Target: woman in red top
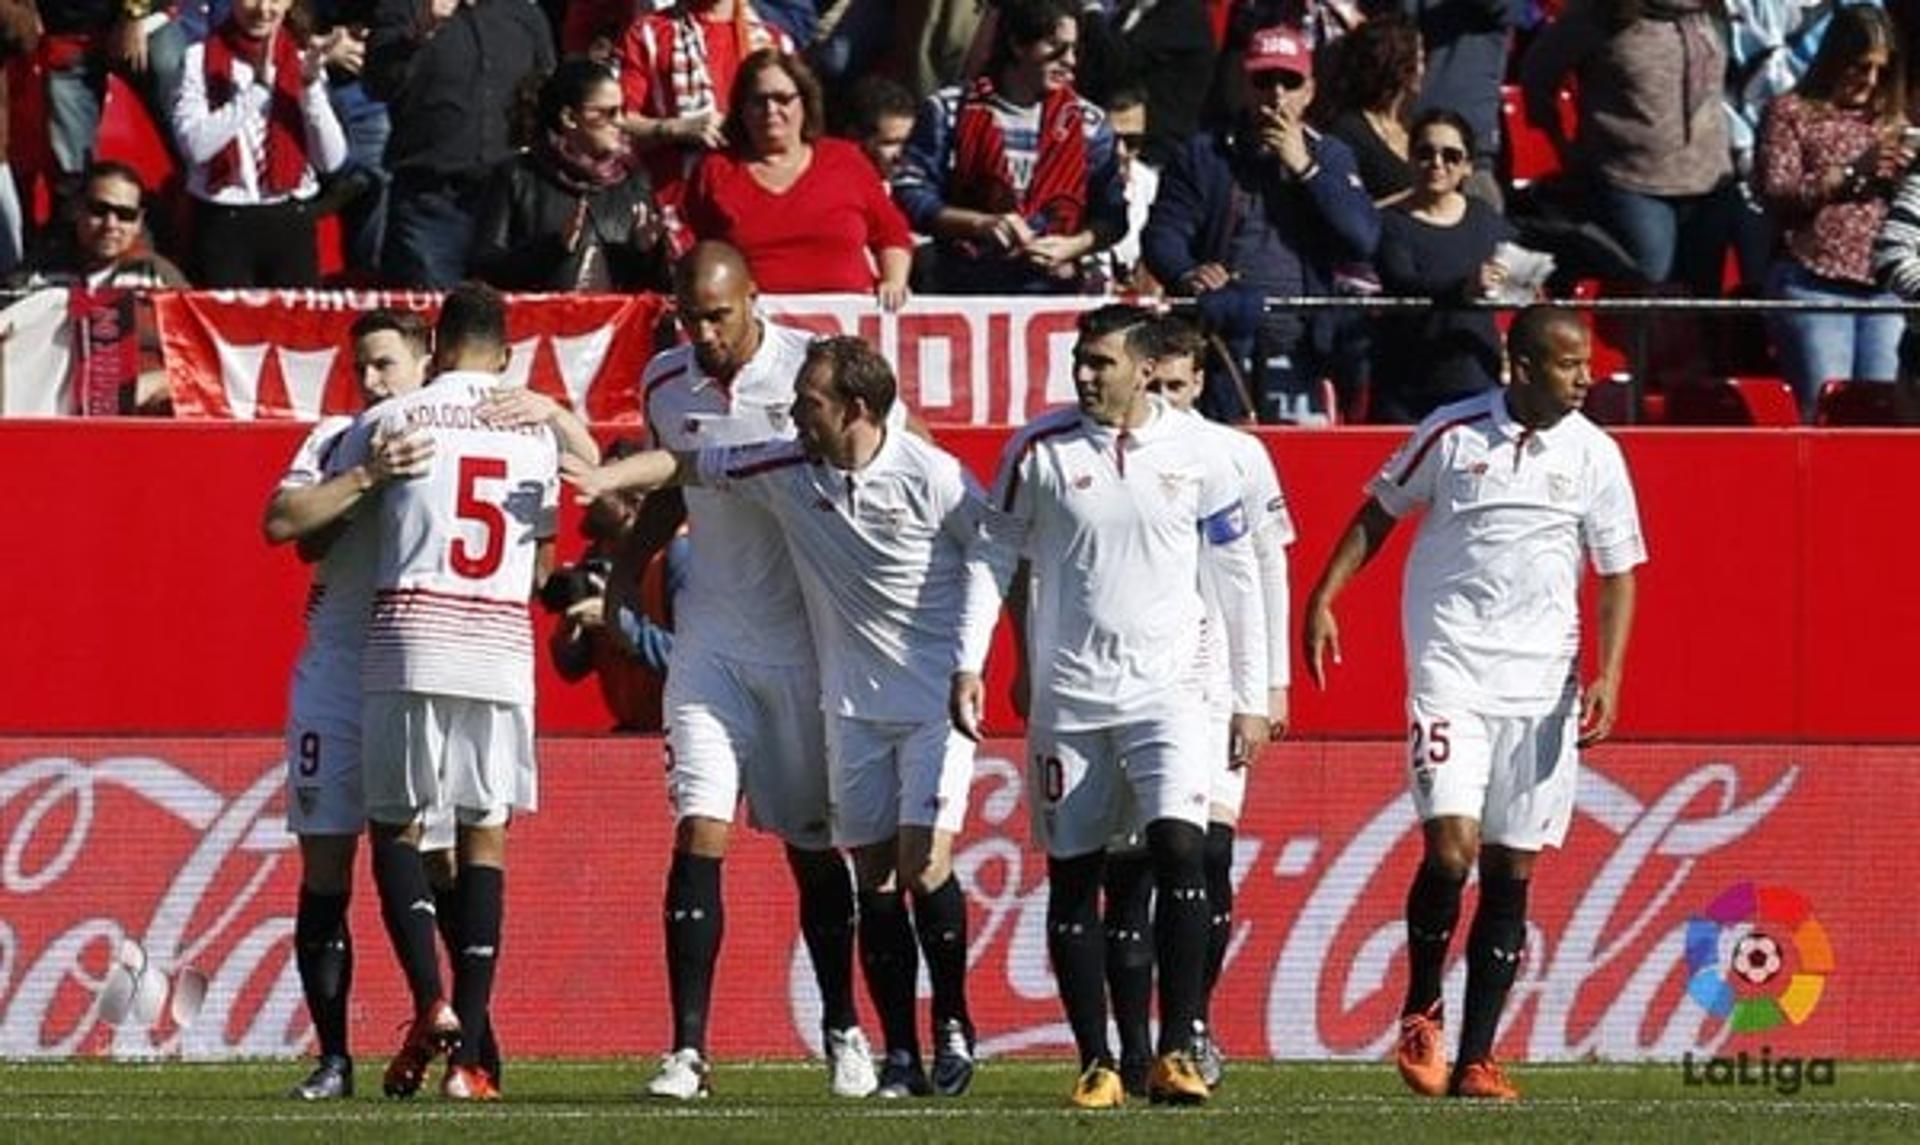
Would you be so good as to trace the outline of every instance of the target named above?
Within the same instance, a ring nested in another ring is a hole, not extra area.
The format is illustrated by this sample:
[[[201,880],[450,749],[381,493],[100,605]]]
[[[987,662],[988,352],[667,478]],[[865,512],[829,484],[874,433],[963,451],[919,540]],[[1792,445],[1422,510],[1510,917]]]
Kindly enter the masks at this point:
[[[822,90],[807,65],[794,56],[769,49],[756,52],[744,59],[732,90],[726,127],[730,147],[705,156],[688,187],[684,219],[698,240],[723,240],[743,251],[759,289],[771,293],[874,293],[884,309],[897,309],[906,299],[912,247],[909,225],[868,160],[855,144],[823,136]]]
[[[1905,133],[1903,63],[1899,37],[1883,10],[1866,6],[1842,8],[1833,15],[1815,59],[1797,89],[1772,102],[1762,122],[1755,176],[1756,187],[1782,237],[1776,263],[1768,274],[1771,295],[1802,301],[1891,301],[1893,296],[1877,287],[1870,266],[1870,247],[1889,208],[1893,187],[1915,159]],[[1793,311],[1770,316],[1782,368],[1809,417],[1824,381],[1836,378],[1892,382],[1897,372],[1897,348],[1904,322],[1899,314]]]

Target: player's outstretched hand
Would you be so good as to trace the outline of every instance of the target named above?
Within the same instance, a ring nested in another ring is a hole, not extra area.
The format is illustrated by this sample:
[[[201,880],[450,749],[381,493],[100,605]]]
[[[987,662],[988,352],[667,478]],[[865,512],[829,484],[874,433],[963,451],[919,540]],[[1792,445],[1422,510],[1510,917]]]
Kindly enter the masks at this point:
[[[571,453],[562,453],[559,458],[559,477],[575,489],[575,501],[582,506],[589,504],[613,488],[604,467],[592,465]]]
[[[954,728],[969,740],[978,743],[982,737],[982,716],[984,705],[984,686],[981,676],[973,672],[962,671],[954,673],[951,679],[949,712]]]
[[[1316,599],[1310,600],[1303,627],[1302,640],[1304,658],[1310,677],[1318,689],[1327,687],[1326,658],[1330,655],[1332,664],[1341,664],[1341,651],[1338,625],[1330,606]]]
[[[1601,676],[1593,682],[1583,691],[1581,703],[1580,734],[1577,744],[1583,748],[1599,743],[1607,738],[1617,718],[1618,682]]]
[[[491,390],[483,396],[479,409],[480,416],[491,425],[507,429],[548,424],[560,410],[560,404],[551,397],[524,387],[503,387]]]
[[[423,430],[399,430],[377,432],[373,445],[369,467],[376,483],[422,476],[430,471],[435,449],[433,438]]]
[[[1254,762],[1261,747],[1269,741],[1270,734],[1269,721],[1265,716],[1248,713],[1234,713],[1230,719],[1229,754],[1229,768],[1236,770],[1246,768]]]

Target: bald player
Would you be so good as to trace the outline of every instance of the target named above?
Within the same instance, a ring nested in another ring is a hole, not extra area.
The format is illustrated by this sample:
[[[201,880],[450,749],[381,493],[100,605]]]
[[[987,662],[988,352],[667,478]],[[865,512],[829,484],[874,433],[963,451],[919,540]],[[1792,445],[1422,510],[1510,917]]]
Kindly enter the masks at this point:
[[[814,647],[796,575],[778,524],[761,505],[696,487],[649,496],[609,578],[607,614],[617,614],[645,562],[687,521],[690,547],[685,585],[676,601],[676,636],[665,687],[669,796],[677,826],[664,907],[673,1042],[645,1093],[665,1099],[694,1100],[711,1092],[706,1047],[714,974],[724,927],[721,871],[738,802],[746,800],[750,824],[781,837],[798,894],[801,926],[822,1000],[823,1044],[835,1096],[865,1097],[880,1087],[853,997],[855,894],[847,863],[831,842],[825,736]],[[739,251],[724,243],[702,242],[676,265],[673,301],[688,342],[656,354],[642,374],[645,417],[656,448],[686,452],[791,439],[795,383],[813,335],[766,321],[757,311],[757,288]],[[912,951],[911,927],[897,890],[863,898],[859,927],[905,931]]]
[[[1580,412],[1590,379],[1590,345],[1584,325],[1574,312],[1539,305],[1520,312],[1508,335],[1511,383],[1431,413],[1367,487],[1369,495],[1337,546],[1307,602],[1302,644],[1310,676],[1322,688],[1341,653],[1333,602],[1349,580],[1380,550],[1400,518],[1422,514],[1404,577],[1402,623],[1408,678],[1408,781],[1423,827],[1424,857],[1407,899],[1409,978],[1396,1057],[1403,1080],[1420,1095],[1512,1100],[1519,1094],[1491,1053],[1498,1022],[1525,946],[1529,880],[1540,850],[1560,845],[1569,826],[1577,784],[1578,748],[1604,740],[1614,724],[1635,599],[1635,567],[1647,559],[1633,490],[1619,446]],[[1480,894],[1467,944],[1468,973],[1458,1052],[1450,1072],[1442,1043],[1442,978],[1465,881],[1477,861]],[[1597,576],[1598,674],[1582,689],[1577,681],[1582,561],[1590,561]]]

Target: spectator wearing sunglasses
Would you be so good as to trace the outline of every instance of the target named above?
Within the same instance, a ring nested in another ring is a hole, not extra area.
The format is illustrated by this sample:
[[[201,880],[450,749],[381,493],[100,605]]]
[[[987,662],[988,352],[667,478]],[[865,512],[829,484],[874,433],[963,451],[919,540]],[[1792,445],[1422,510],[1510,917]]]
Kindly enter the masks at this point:
[[[824,136],[823,93],[810,68],[795,55],[764,48],[742,61],[731,94],[725,128],[730,147],[704,156],[687,188],[685,222],[698,240],[721,240],[741,250],[759,287],[771,293],[871,293],[889,311],[905,302],[912,259],[912,233],[869,159],[856,144]]]
[[[186,277],[170,261],[150,251],[145,230],[145,190],[137,173],[118,161],[98,161],[85,172],[74,204],[74,223],[68,238],[48,243],[6,281],[9,289],[74,288],[67,307],[70,314],[108,312],[123,332],[130,318],[134,340],[111,340],[94,353],[106,369],[133,381],[119,384],[119,413],[167,413],[171,406],[149,290],[188,287]],[[102,330],[99,318],[91,318],[96,333]],[[116,358],[124,350],[131,358]]]
[[[477,215],[469,273],[503,290],[555,292],[667,289],[667,243],[648,177],[638,164],[617,122],[622,105],[618,81],[607,66],[578,56],[562,62],[539,86],[531,147],[494,169]]]
[[[1128,224],[1127,234],[1109,250],[1107,259],[1111,281],[1116,287],[1137,293],[1156,295],[1163,291],[1160,285],[1145,268],[1141,256],[1140,238],[1158,190],[1159,174],[1142,153],[1150,128],[1150,116],[1144,92],[1136,88],[1121,88],[1109,98],[1107,105],[1108,121],[1114,131],[1117,157],[1126,192]]]
[[[1504,283],[1507,269],[1493,257],[1497,243],[1514,238],[1515,231],[1495,208],[1465,191],[1475,160],[1474,136],[1463,115],[1438,108],[1421,114],[1412,126],[1410,151],[1416,175],[1412,190],[1383,213],[1375,267],[1386,295],[1432,297],[1439,305],[1423,312],[1381,314],[1373,331],[1368,420],[1381,424],[1413,424],[1440,406],[1492,388],[1499,381],[1501,354],[1493,312],[1449,307],[1484,297]]]
[[[136,171],[117,161],[99,161],[88,170],[74,206],[74,225],[67,240],[49,243],[7,282],[15,289],[79,286],[90,288],[185,288],[189,281],[175,265],[149,248],[145,228],[145,190]]]
[[[1345,144],[1308,126],[1304,116],[1314,94],[1310,45],[1297,28],[1276,24],[1254,32],[1241,65],[1246,94],[1239,124],[1228,134],[1195,136],[1165,169],[1142,242],[1146,265],[1171,292],[1195,297],[1203,317],[1221,333],[1235,357],[1255,370],[1248,393],[1219,376],[1210,377],[1198,408],[1216,420],[1314,420],[1325,415],[1308,401],[1328,361],[1333,323],[1265,304],[1272,297],[1328,294],[1335,266],[1371,260],[1379,235],[1379,217],[1358,175],[1353,154]]]
[[[1127,207],[1111,129],[1100,109],[1079,96],[1074,86],[1078,47],[1077,6],[1069,0],[1004,0],[997,8],[991,53],[985,71],[967,86],[943,88],[924,103],[893,181],[893,194],[916,230],[934,238],[928,276],[933,290],[949,293],[1070,293],[1088,289],[1084,260],[1116,243],[1127,231]]]

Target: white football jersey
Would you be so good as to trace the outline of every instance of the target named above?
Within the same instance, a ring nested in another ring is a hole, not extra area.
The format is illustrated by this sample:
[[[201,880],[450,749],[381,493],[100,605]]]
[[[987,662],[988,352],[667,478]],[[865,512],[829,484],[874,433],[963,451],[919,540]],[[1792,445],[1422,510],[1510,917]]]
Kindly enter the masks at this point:
[[[346,520],[324,556],[314,567],[306,614],[307,633],[301,659],[344,652],[356,660],[364,637],[367,608],[372,595],[374,538],[357,513]],[[355,419],[344,416],[329,416],[317,423],[301,444],[277,486],[281,490],[313,487],[344,470],[335,460]],[[357,674],[348,682],[355,691],[359,687]]]
[[[1131,431],[1100,425],[1069,406],[1044,415],[1016,434],[1003,455],[993,495],[1003,540],[1031,564],[1028,634],[1034,721],[1057,731],[1093,730],[1163,712],[1177,692],[1193,696],[1192,673],[1205,607],[1203,591],[1218,592],[1230,623],[1247,632],[1264,632],[1264,616],[1239,479],[1215,441],[1187,418],[1154,398],[1148,422]],[[1266,711],[1266,644],[1257,639],[1232,650],[1233,711],[1260,713]]]
[[[1531,430],[1512,419],[1500,388],[1440,408],[1425,420],[1366,488],[1396,518],[1426,508],[1405,568],[1402,619],[1410,692],[1417,697],[1460,702],[1489,715],[1537,715],[1551,710],[1570,684],[1579,647],[1579,587],[1583,551],[1602,575],[1622,573],[1647,560],[1633,489],[1617,443],[1577,411],[1545,431]]]
[[[478,416],[479,400],[500,383],[497,375],[456,371],[370,410],[342,448],[342,464],[355,464],[367,454],[374,431],[424,430],[433,437],[435,452],[429,474],[387,484],[370,512],[378,537],[374,600],[363,655],[363,683],[369,692],[403,691],[524,704],[533,700],[533,643],[529,609],[538,543],[555,535],[558,443],[549,427],[495,428]]]
[[[705,450],[699,456],[699,481],[763,506],[779,521],[793,553],[817,643],[824,711],[859,719],[916,722],[945,719],[953,672],[982,670],[1000,604],[995,569],[987,563],[996,552],[981,525],[990,511],[952,454],[895,429],[866,467],[850,472],[807,458],[797,442]],[[1008,554],[993,558],[1002,582],[1014,558]]]
[[[1210,420],[1189,410],[1201,433],[1213,440],[1232,465],[1240,483],[1248,524],[1248,531],[1260,569],[1264,606],[1265,631],[1247,637],[1265,641],[1270,687],[1284,687],[1290,683],[1288,563],[1285,549],[1296,539],[1295,528],[1274,463],[1265,443],[1251,433]],[[1227,707],[1231,696],[1230,645],[1222,616],[1211,606],[1202,621],[1202,637],[1195,668],[1209,699],[1215,707]]]
[[[758,503],[692,486],[683,490],[688,518],[689,556],[684,586],[675,599],[675,640],[697,649],[718,651],[733,659],[765,665],[802,665],[814,657],[805,608],[786,543],[772,517]],[[795,439],[790,413],[798,375],[813,334],[762,320],[762,344],[728,384],[705,376],[690,345],[659,352],[643,374],[643,406],[657,447],[682,452]],[[905,404],[895,402],[889,428],[904,426]]]
[[[747,662],[775,665],[804,665],[814,657],[804,606],[787,547],[776,522],[758,503],[692,486],[683,490],[688,516],[689,553],[684,585],[675,601],[676,639],[691,648],[713,649]],[[727,386],[703,374],[689,345],[663,351],[648,362],[643,381],[644,412],[657,447],[681,451],[789,440],[796,434],[789,419],[795,383],[811,334],[763,320],[761,345]]]

